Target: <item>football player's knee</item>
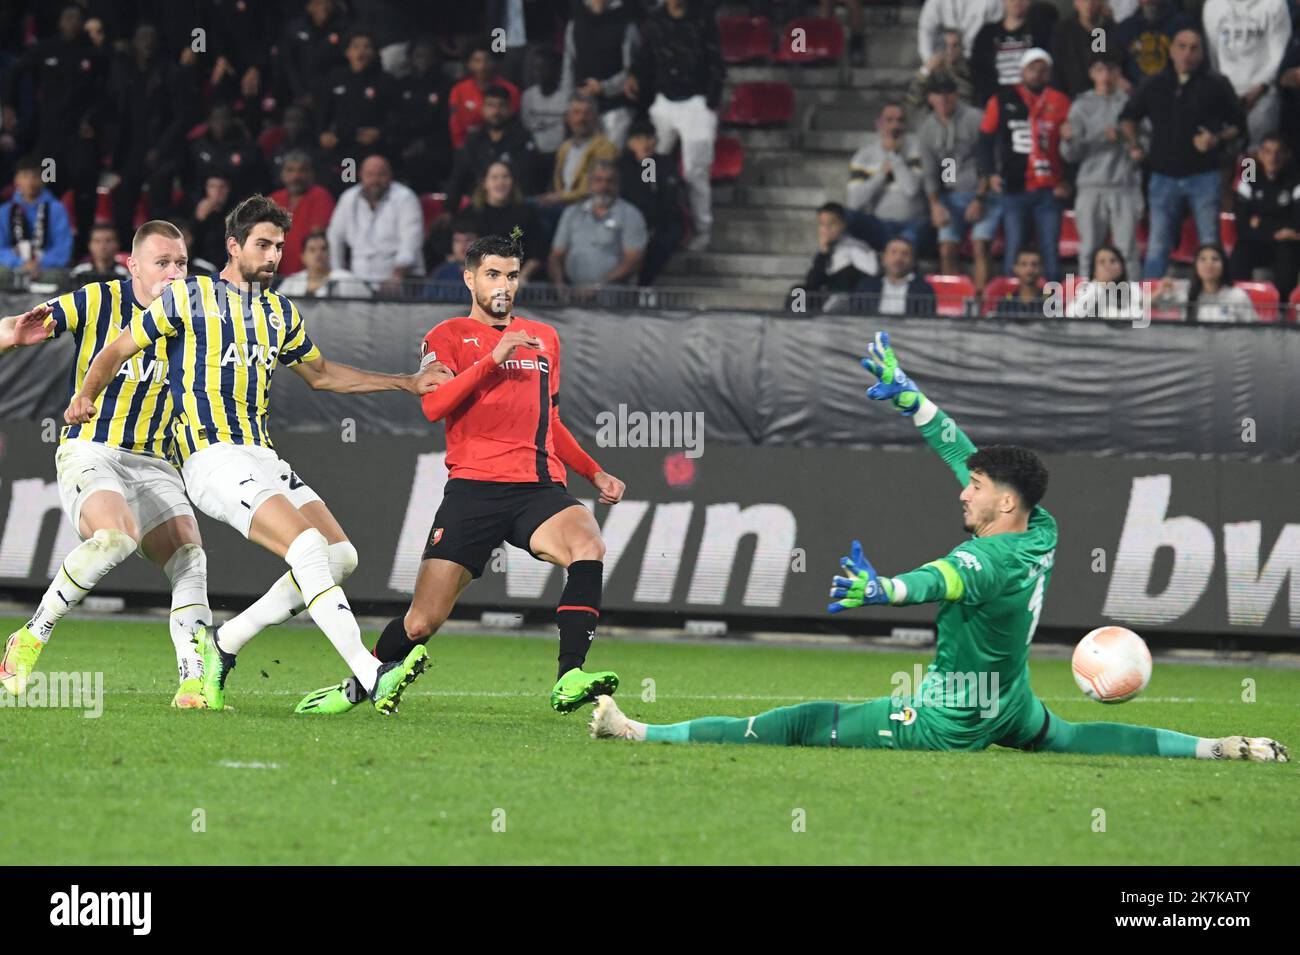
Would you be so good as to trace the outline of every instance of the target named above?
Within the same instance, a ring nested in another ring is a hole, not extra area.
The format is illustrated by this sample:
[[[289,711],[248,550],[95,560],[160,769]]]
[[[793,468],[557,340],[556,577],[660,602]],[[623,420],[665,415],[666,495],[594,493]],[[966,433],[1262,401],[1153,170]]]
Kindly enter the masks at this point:
[[[448,615],[448,610],[436,609],[432,611],[414,608],[408,611],[404,619],[404,625],[408,639],[414,642],[425,640],[432,636],[440,627]]]
[[[116,565],[127,559],[137,547],[137,541],[127,532],[117,529],[99,529],[93,535],[91,540],[95,542],[103,554]]]
[[[329,545],[329,564],[332,577],[336,584],[342,584],[355,570],[358,564],[358,554],[351,542],[346,540]]]
[[[600,561],[604,559],[606,551],[606,547],[602,538],[596,534],[582,537],[571,549],[571,553],[573,561],[586,560],[595,560]]]

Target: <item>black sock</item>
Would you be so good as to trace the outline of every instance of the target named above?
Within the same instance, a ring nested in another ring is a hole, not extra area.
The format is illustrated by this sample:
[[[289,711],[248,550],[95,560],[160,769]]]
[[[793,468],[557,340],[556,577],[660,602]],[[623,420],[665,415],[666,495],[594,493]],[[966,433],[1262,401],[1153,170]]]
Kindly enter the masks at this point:
[[[601,606],[603,562],[598,560],[585,560],[572,563],[568,568],[567,580],[556,614],[560,643],[557,678],[569,670],[583,665],[595,632]]]
[[[415,646],[427,643],[428,638],[418,641],[413,641],[408,638],[403,617],[396,617],[387,624],[373,650],[373,655],[382,663],[403,661]]]

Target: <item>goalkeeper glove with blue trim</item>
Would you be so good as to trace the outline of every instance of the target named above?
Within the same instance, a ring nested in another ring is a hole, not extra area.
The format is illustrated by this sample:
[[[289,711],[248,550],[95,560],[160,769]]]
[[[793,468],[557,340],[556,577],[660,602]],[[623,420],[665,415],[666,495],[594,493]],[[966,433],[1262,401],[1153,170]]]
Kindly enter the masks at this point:
[[[850,576],[834,576],[830,596],[837,599],[828,605],[828,612],[835,613],[867,605],[889,603],[892,595],[892,586],[888,578],[881,578],[864,555],[860,541],[853,540],[850,555],[842,559],[841,566]]]
[[[861,364],[880,380],[867,391],[868,397],[874,400],[891,400],[898,411],[905,416],[913,416],[920,407],[924,397],[915,383],[899,368],[897,359],[889,343],[888,332],[878,332],[873,342],[868,345],[868,356],[861,359]]]

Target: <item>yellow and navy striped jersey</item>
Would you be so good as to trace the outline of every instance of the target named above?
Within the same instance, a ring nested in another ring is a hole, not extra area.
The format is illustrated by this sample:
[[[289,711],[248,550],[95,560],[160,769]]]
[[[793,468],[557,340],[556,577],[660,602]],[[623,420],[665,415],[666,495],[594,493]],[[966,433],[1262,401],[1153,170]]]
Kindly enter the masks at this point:
[[[271,447],[268,423],[269,389],[276,362],[289,366],[318,359],[321,354],[308,336],[300,312],[286,297],[267,290],[255,296],[220,278],[193,276],[172,282],[154,302],[131,321],[130,334],[137,345],[146,350],[165,340],[169,369],[169,383],[175,409],[173,432],[176,450],[182,462],[198,450],[216,443],[247,444]]]
[[[72,440],[92,441],[131,452],[166,459],[172,413],[172,400],[167,385],[168,354],[164,342],[159,342],[126,362],[96,402],[97,414],[88,423],[62,427],[60,443]],[[134,298],[130,279],[92,283],[44,303],[50,308],[51,339],[70,332],[74,340],[75,359],[72,371],[72,394],[79,392],[87,370],[100,351],[122,334],[143,310]]]

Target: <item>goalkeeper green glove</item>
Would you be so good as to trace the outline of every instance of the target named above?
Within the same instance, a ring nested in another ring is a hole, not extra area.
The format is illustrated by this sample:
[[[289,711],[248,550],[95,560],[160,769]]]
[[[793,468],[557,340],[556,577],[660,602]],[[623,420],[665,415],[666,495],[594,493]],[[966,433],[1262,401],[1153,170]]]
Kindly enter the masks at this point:
[[[898,411],[905,416],[912,416],[919,410],[924,397],[915,384],[898,366],[897,358],[889,344],[888,332],[878,332],[873,342],[868,345],[868,356],[861,359],[861,364],[880,380],[867,391],[868,397],[874,400],[891,400]]]
[[[849,576],[834,576],[830,596],[837,599],[828,605],[828,611],[833,614],[867,605],[890,603],[893,592],[892,580],[880,577],[864,554],[861,543],[855,539],[852,543],[850,556],[843,558],[840,564]]]

